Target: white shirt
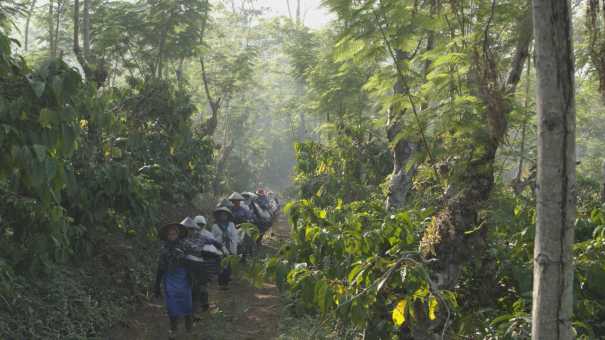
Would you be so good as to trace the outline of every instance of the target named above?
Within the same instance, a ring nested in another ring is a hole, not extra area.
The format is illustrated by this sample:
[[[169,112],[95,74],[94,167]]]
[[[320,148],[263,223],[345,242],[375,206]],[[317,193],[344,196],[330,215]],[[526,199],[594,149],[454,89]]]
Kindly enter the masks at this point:
[[[231,241],[229,245],[229,252],[233,255],[237,255],[237,249],[240,239],[234,224],[230,221],[226,229],[227,238]],[[226,242],[226,238],[223,232],[223,229],[216,224],[213,224],[211,230],[214,237],[217,240],[225,246],[227,246]]]

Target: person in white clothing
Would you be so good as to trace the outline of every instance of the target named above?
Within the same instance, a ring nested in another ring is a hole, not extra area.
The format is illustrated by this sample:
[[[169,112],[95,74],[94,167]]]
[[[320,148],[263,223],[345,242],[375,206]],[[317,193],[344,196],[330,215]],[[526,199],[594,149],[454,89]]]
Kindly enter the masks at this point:
[[[229,252],[232,255],[237,255],[237,251],[239,242],[239,236],[232,220],[232,214],[229,208],[225,207],[219,207],[214,210],[214,216],[215,222],[212,226],[211,231],[215,239],[221,243]],[[218,278],[219,286],[223,289],[227,289],[227,286],[231,278],[231,268],[228,266],[224,266],[221,271]]]

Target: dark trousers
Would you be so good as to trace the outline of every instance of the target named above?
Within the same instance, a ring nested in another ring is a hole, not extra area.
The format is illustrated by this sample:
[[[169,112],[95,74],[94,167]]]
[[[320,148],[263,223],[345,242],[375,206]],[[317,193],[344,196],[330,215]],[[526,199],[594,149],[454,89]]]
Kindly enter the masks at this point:
[[[231,270],[230,266],[224,266],[218,276],[218,282],[220,286],[227,286],[231,279]]]
[[[195,313],[201,308],[204,310],[208,309],[209,301],[207,286],[209,280],[207,273],[200,273],[194,276],[192,282],[192,292],[193,312]]]
[[[178,328],[178,318],[174,317],[175,318],[171,317],[170,319],[169,317],[170,323],[170,329],[172,332],[176,332]],[[192,317],[191,315],[184,316],[185,320],[185,326],[187,331],[191,331],[193,322]]]

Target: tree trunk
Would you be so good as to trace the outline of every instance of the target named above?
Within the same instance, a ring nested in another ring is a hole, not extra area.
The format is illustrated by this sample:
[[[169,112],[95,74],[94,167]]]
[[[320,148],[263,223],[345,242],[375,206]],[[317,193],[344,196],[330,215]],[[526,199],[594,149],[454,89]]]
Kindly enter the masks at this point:
[[[403,138],[400,135],[404,129],[403,120],[404,112],[392,106],[388,111],[387,132],[388,143],[393,145],[391,152],[393,163],[393,170],[388,180],[388,189],[386,203],[386,210],[401,210],[405,205],[406,198],[410,187],[412,177],[416,169],[416,164],[412,165],[408,170],[407,165],[413,154],[416,148],[414,144]],[[403,95],[406,90],[400,78],[394,86],[394,95]],[[401,56],[401,51],[397,51],[400,58]]]
[[[79,0],[74,0],[73,15],[73,49],[75,54],[77,55],[80,53],[79,40],[80,17],[80,5]],[[82,67],[84,67],[83,64]]]
[[[90,19],[90,0],[84,0],[83,13],[82,31],[83,35],[83,52],[84,58],[88,59],[90,56],[90,42],[91,38],[90,33],[91,28]]]
[[[302,22],[301,17],[301,9],[300,4],[301,6],[301,0],[297,0],[296,15],[296,21],[297,27],[301,25]]]
[[[73,51],[84,73],[85,79],[88,81],[92,80],[93,76],[92,72],[89,67],[88,63],[85,57],[84,57],[80,48],[79,40],[80,36],[80,4],[79,0],[74,0],[73,15]]]
[[[48,27],[49,33],[49,53],[52,58],[56,57],[55,39],[54,34],[54,15],[53,10],[54,4],[53,0],[49,0],[48,24],[50,26]]]
[[[58,51],[58,47],[60,31],[61,19],[62,13],[64,9],[65,1],[66,0],[58,0],[57,3],[57,7],[55,15],[56,15],[55,25],[54,42],[54,55],[56,56]],[[62,52],[61,50],[60,56],[62,57]]]
[[[602,164],[601,183],[601,189],[600,193],[601,203],[605,203],[605,159]]]
[[[531,64],[531,58],[528,58],[527,61],[526,84],[525,92],[524,109],[524,116],[522,125],[521,138],[521,142],[519,160],[517,172],[516,177],[514,180],[515,183],[518,183],[522,181],[522,177],[524,164],[525,154],[525,148],[527,131],[527,127],[529,119],[529,94],[530,86]]]
[[[472,259],[484,262],[487,243],[487,231],[479,213],[490,196],[494,183],[494,165],[498,148],[506,133],[507,124],[506,116],[513,109],[509,96],[514,94],[522,72],[532,37],[531,24],[531,14],[528,7],[527,15],[520,19],[517,30],[518,40],[508,76],[503,85],[492,54],[476,52],[470,87],[484,104],[486,109],[484,117],[489,138],[480,137],[472,144],[477,146],[468,153],[469,160],[464,163],[464,168],[452,182],[452,186],[444,196],[445,206],[435,217],[425,231],[420,244],[420,249],[424,257],[433,261],[430,266],[431,274],[438,289],[454,289],[463,267]],[[484,41],[484,48],[489,48],[489,43]]]
[[[586,18],[585,22],[586,26],[586,32],[588,36],[588,44],[587,48],[590,61],[596,72],[597,77],[599,81],[599,92],[601,96],[601,100],[605,105],[605,38],[604,34],[605,12],[605,1],[597,0],[588,0],[586,7]]]
[[[413,164],[408,168],[408,164],[418,146],[409,140],[402,138],[401,134],[404,130],[404,125],[403,118],[406,111],[391,105],[388,113],[387,128],[387,137],[389,144],[394,146],[390,149],[393,162],[393,170],[388,179],[388,190],[385,205],[385,209],[395,211],[403,208],[411,185],[411,181],[417,169],[417,164]],[[410,93],[410,89],[406,83],[406,77],[400,66],[401,62],[409,58],[409,54],[405,51],[399,48],[393,48],[388,37],[387,33],[381,25],[379,15],[375,12],[374,14],[385,44],[394,64],[398,77],[393,89],[394,95],[407,95],[412,108],[412,112],[416,118],[417,126],[422,141],[433,166],[431,152],[424,134],[423,127],[419,125],[416,106]],[[434,41],[434,33],[428,31],[426,51],[433,49]],[[438,3],[435,1],[431,1],[431,7],[430,11],[431,17],[435,16],[438,10]],[[427,76],[431,63],[428,59],[424,64],[423,77]]]
[[[300,142],[304,141],[307,137],[306,117],[305,116],[304,108],[299,108],[299,117],[298,134],[298,138]],[[296,87],[297,95],[302,98],[302,96],[304,96],[305,89],[305,85],[304,80],[300,79],[296,81]]]
[[[288,13],[290,20],[294,20],[293,19],[291,11],[290,2],[289,0],[286,0],[287,7],[288,11]]]
[[[573,339],[571,320],[573,309],[573,253],[575,208],[575,118],[574,63],[572,43],[571,14],[569,0],[533,0],[534,25],[537,81],[538,143],[538,173],[537,220],[534,253],[534,274],[532,320],[532,339],[548,340]]]
[[[170,29],[173,20],[175,9],[173,8],[170,13],[170,14],[165,23],[160,35],[158,47],[158,53],[156,67],[156,78],[162,79],[163,70],[164,54],[165,43],[167,38],[168,32]]]
[[[200,62],[202,73],[202,79],[204,88],[208,101],[211,111],[211,117],[202,124],[201,131],[202,134],[208,136],[212,136],[215,132],[218,125],[218,114],[221,107],[221,98],[214,100],[211,95],[209,81],[208,79],[203,56],[200,57]]]
[[[28,51],[29,41],[29,34],[30,28],[31,18],[35,9],[36,1],[37,0],[32,0],[30,6],[30,8],[27,15],[24,32],[24,50],[27,54]]]

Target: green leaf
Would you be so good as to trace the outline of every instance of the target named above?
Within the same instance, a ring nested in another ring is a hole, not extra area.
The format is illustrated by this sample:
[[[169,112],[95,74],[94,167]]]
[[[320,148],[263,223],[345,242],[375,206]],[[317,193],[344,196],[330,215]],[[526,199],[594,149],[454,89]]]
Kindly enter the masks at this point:
[[[351,283],[357,281],[358,277],[363,274],[363,269],[364,266],[360,263],[356,265],[355,265],[348,275],[348,282]]]
[[[49,127],[58,120],[58,116],[54,110],[51,110],[47,108],[44,108],[40,110],[38,121],[42,127]]]

